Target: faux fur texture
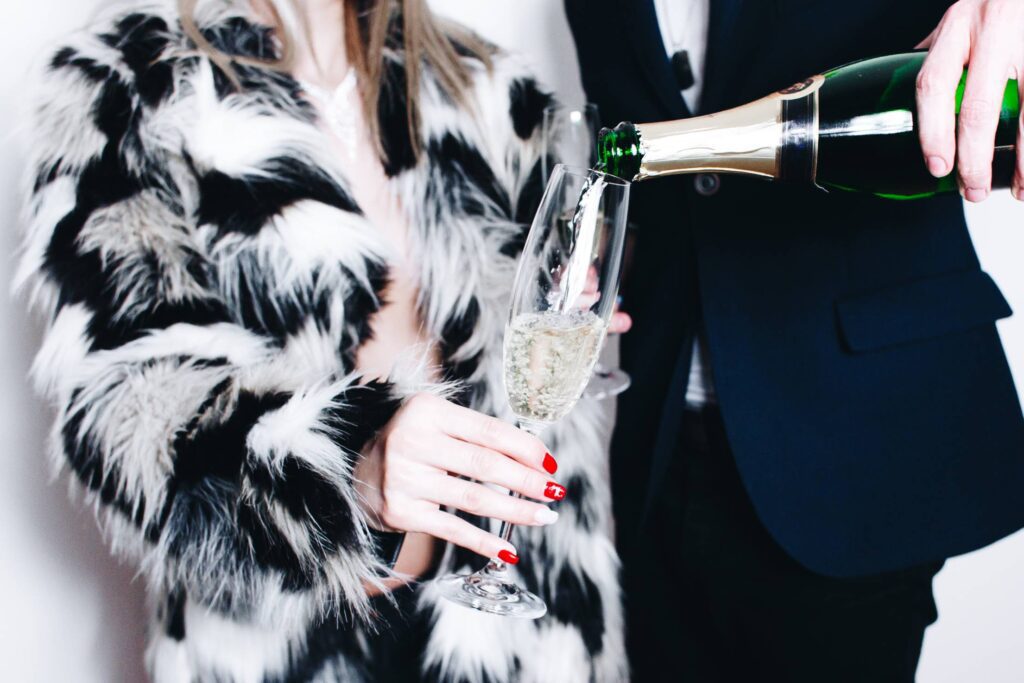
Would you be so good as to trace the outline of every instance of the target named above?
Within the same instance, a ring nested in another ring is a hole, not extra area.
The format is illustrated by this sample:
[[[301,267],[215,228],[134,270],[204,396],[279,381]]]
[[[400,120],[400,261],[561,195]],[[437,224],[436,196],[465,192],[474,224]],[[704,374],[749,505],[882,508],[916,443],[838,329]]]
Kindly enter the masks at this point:
[[[501,344],[516,253],[539,195],[538,125],[549,97],[514,59],[496,53],[493,71],[466,57],[474,76],[471,112],[457,108],[426,73],[421,92],[423,153],[417,162],[407,136],[403,88],[384,88],[381,113],[390,182],[408,217],[414,261],[421,264],[419,308],[429,332],[442,343],[445,383],[425,386],[411,369],[385,382],[362,383],[352,367],[387,282],[388,249],[362,215],[329,153],[311,108],[293,79],[269,70],[239,66],[245,89],[239,93],[183,36],[171,0],[160,0],[108,15],[96,29],[76,35],[54,55],[42,80],[25,244],[17,282],[50,322],[33,370],[37,386],[56,406],[52,453],[86,492],[114,549],[137,560],[148,583],[153,615],[148,660],[156,681],[385,681],[399,641],[420,681],[621,681],[626,679],[616,559],[608,534],[610,502],[598,426],[599,408],[585,401],[546,436],[570,491],[556,526],[517,530],[520,580],[548,600],[550,615],[535,622],[497,618],[444,603],[428,581],[415,589],[403,612],[363,591],[388,573],[376,555],[352,483],[352,467],[362,447],[411,393],[430,390],[509,420],[501,379]],[[208,0],[200,5],[199,25],[213,42],[230,53],[266,56],[272,48],[267,31],[246,21],[235,2]],[[482,558],[448,546],[439,572],[476,569]],[[395,83],[404,79],[401,52],[391,47],[387,64]]]

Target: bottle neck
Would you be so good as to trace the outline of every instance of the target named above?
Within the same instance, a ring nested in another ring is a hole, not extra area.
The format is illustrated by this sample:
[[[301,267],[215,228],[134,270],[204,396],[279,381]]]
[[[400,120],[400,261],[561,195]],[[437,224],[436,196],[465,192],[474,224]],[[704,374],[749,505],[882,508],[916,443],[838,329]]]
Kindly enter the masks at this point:
[[[638,171],[633,179],[638,180],[676,174],[709,172],[739,174],[770,179],[814,181],[817,145],[817,92],[822,77],[816,77],[795,86],[733,109],[690,119],[636,125],[641,157]]]

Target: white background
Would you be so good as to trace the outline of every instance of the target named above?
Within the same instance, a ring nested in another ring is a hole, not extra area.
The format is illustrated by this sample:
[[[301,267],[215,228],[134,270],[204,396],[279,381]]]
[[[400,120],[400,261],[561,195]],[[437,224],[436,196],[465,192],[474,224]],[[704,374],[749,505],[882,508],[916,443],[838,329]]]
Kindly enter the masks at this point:
[[[102,683],[143,680],[142,655],[144,636],[143,596],[132,571],[109,558],[86,506],[67,500],[65,478],[50,483],[44,451],[50,413],[32,395],[24,378],[38,340],[38,326],[27,318],[20,303],[3,294],[0,300],[0,427],[4,447],[0,454],[0,661],[3,681]],[[940,618],[928,633],[918,679],[924,683],[1016,683],[1024,678],[1024,535],[1019,534],[978,552],[950,561],[936,581]],[[22,166],[25,116],[18,113],[30,84],[30,69],[56,37],[84,23],[99,3],[95,0],[24,0],[4,3],[4,20],[0,25],[0,130],[5,135],[0,166],[0,285],[5,293],[11,277],[18,237],[17,190]],[[519,0],[513,1],[433,0],[437,9],[474,27],[494,41],[525,53],[565,103],[578,103],[582,98],[572,43],[559,0]],[[1015,309],[1024,312],[1024,208],[1002,193],[969,212],[971,227],[984,267],[994,276]],[[1024,387],[1024,314],[999,324],[1019,386]]]

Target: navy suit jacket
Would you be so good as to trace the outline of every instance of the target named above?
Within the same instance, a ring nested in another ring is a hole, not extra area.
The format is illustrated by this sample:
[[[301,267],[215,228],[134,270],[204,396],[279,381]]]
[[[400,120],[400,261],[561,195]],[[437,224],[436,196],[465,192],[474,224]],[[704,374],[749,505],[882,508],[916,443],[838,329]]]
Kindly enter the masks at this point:
[[[651,498],[672,483],[663,476],[676,448],[693,336],[700,319],[706,331],[711,367],[727,434],[741,477],[763,524],[789,554],[812,571],[835,576],[856,576],[898,569],[976,549],[1024,526],[1024,420],[994,321],[1012,313],[1000,291],[978,264],[958,196],[902,202],[723,175],[714,195],[697,194],[693,177],[681,176],[634,184],[631,216],[639,228],[635,258],[622,291],[636,326],[622,340],[623,367],[634,377],[634,387],[622,396],[613,444],[613,487],[621,549],[628,559],[631,540],[639,537]],[[934,28],[949,3],[932,0],[860,0],[854,4],[820,0],[712,0],[701,114],[742,104],[811,75],[855,59],[910,50]],[[647,122],[688,116],[664,51],[651,0],[565,0],[588,98],[598,105],[606,126],[621,120]]]

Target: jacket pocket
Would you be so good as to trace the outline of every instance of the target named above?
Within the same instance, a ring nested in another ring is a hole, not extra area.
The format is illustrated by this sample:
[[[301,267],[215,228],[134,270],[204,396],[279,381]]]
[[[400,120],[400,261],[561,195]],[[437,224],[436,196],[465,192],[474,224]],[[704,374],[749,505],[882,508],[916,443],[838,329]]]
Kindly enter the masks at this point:
[[[990,276],[983,271],[971,269],[928,278],[872,292],[841,297],[835,302],[840,335],[847,349],[853,352],[864,352],[953,333],[988,324],[1012,314],[1010,306]]]

